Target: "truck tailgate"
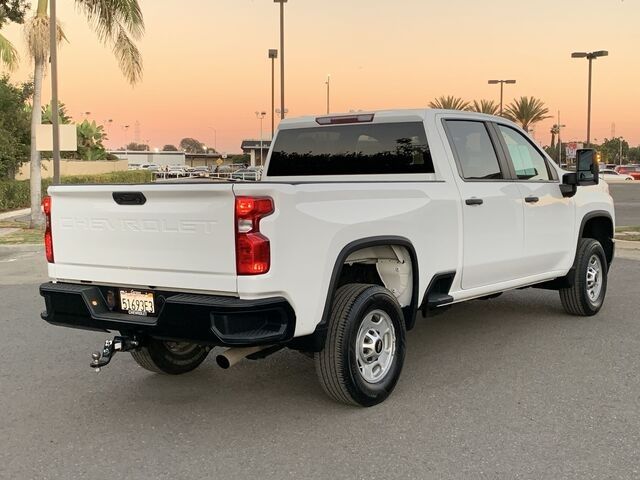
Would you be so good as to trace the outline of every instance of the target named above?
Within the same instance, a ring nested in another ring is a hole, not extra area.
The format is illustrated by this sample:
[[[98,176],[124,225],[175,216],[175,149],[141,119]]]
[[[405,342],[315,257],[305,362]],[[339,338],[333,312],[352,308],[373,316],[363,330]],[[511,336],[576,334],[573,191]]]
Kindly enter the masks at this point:
[[[207,291],[226,294],[235,294],[237,290],[235,259],[233,184],[194,183],[186,184],[67,186],[50,187],[49,192],[52,199],[52,227],[54,258],[55,262],[48,267],[50,276],[59,280],[84,281],[110,284]]]

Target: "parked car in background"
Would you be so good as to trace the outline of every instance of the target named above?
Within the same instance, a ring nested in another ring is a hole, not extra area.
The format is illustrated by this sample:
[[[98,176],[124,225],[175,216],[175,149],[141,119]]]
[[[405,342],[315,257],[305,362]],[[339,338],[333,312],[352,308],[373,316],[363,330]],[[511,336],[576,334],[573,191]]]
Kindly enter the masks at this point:
[[[620,174],[614,170],[610,169],[605,169],[598,172],[601,179],[609,183],[621,182],[628,181],[632,181],[635,179],[630,175],[624,174]]]
[[[619,174],[623,174],[628,175],[632,177],[636,180],[640,180],[640,165],[626,165],[624,166],[616,166],[615,171]]]
[[[188,174],[184,166],[169,166],[167,169],[166,173],[168,177],[174,177],[179,178],[188,176]]]
[[[237,170],[236,172],[232,173],[230,178],[234,180],[255,181],[260,180],[262,173],[262,167],[247,167],[249,168]]]
[[[156,172],[160,170],[160,166],[156,164],[152,164],[146,163],[145,164],[141,164],[140,167],[141,170],[156,171]]]
[[[211,171],[209,167],[205,166],[197,166],[199,167],[194,167],[191,172],[190,172],[192,176],[203,177],[208,177]]]

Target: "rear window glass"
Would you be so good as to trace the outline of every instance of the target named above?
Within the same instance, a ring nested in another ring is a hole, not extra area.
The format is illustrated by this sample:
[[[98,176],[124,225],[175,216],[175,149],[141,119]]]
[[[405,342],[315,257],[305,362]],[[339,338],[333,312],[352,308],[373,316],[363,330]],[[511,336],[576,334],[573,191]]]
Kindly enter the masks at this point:
[[[433,163],[422,122],[404,122],[398,123],[342,125],[282,130],[278,133],[272,152],[268,172],[268,176],[354,175],[426,173],[434,173]]]

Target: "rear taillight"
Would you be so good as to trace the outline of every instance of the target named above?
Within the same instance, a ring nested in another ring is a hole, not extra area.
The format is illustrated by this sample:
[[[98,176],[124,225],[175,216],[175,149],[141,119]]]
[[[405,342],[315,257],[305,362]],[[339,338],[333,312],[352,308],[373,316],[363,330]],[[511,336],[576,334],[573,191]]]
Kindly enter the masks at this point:
[[[51,219],[51,212],[52,202],[50,196],[45,196],[42,201],[42,206],[43,212],[45,216],[46,222],[45,232],[44,237],[46,258],[49,263],[54,263],[53,244],[52,236]]]
[[[267,197],[245,197],[236,197],[235,206],[236,232],[236,263],[238,275],[257,275],[267,273],[270,268],[270,240],[260,233],[260,220],[274,212],[274,204],[272,199]]]

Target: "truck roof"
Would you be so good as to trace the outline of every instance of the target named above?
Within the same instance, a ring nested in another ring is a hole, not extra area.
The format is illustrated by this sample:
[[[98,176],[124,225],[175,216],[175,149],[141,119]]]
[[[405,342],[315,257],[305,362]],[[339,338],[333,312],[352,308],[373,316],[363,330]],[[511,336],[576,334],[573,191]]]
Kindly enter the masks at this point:
[[[369,123],[400,122],[423,121],[430,117],[440,114],[454,115],[461,118],[471,118],[489,120],[494,120],[499,119],[511,123],[506,118],[475,112],[455,110],[433,109],[424,108],[422,109],[404,109],[382,110],[372,110],[352,112],[334,113],[327,115],[310,115],[284,119],[280,124],[279,129],[304,128],[315,127],[319,126],[317,119],[331,117],[341,117],[374,115],[373,120]]]

